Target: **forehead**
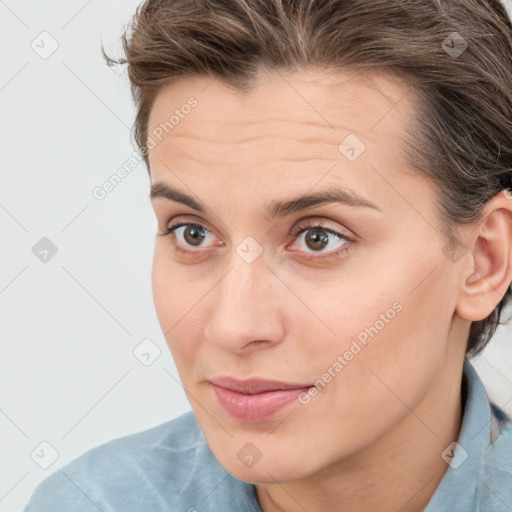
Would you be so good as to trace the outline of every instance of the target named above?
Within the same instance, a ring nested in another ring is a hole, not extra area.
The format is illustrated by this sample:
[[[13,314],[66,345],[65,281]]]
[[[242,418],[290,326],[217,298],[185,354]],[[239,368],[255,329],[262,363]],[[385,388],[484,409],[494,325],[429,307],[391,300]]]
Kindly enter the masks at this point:
[[[417,98],[410,85],[399,78],[382,72],[362,73],[345,71],[330,72],[310,70],[292,74],[277,73],[268,77],[246,92],[235,92],[218,80],[207,77],[182,78],[162,89],[156,98],[150,115],[148,135],[155,141],[148,154],[152,185],[163,183],[201,198],[201,202],[228,218],[241,219],[241,213],[260,212],[270,201],[287,199],[322,190],[330,186],[341,186],[375,204],[384,212],[388,221],[410,225],[421,222],[428,230],[436,225],[435,207],[437,192],[435,185],[408,161],[402,147],[404,136],[416,131],[418,121]],[[357,150],[359,142],[364,145],[362,152],[354,160],[347,158],[347,144]],[[155,130],[159,130],[160,137],[153,137]],[[419,226],[411,226],[415,233]]]
[[[435,190],[411,165],[402,152],[403,136],[415,128],[415,98],[409,84],[397,77],[384,72],[328,71],[309,70],[288,74],[279,72],[267,76],[246,92],[234,91],[219,80],[206,77],[181,78],[161,90],[155,99],[148,124],[148,135],[154,143],[148,154],[152,182],[163,182],[175,184],[185,193],[188,187],[203,196],[210,196],[213,189],[218,197],[229,197],[231,206],[222,203],[222,208],[239,208],[250,203],[257,208],[266,196],[284,197],[301,194],[310,189],[331,185],[343,185],[400,218],[411,206],[399,197],[414,197],[414,201],[423,201],[422,210],[429,212],[435,197]],[[419,186],[429,190],[418,197]]]
[[[148,135],[158,143],[150,154],[150,160],[171,146],[185,150],[190,143],[194,146],[194,151],[222,149],[223,153],[235,144],[250,146],[266,135],[288,136],[287,149],[301,151],[304,142],[315,140],[336,147],[350,133],[389,148],[393,144],[398,147],[412,120],[414,100],[410,85],[392,74],[382,71],[363,72],[352,70],[310,70],[292,73],[276,72],[261,79],[251,88],[244,92],[235,91],[217,79],[203,76],[180,78],[160,90],[155,99],[149,116]],[[163,145],[159,139],[165,138]]]

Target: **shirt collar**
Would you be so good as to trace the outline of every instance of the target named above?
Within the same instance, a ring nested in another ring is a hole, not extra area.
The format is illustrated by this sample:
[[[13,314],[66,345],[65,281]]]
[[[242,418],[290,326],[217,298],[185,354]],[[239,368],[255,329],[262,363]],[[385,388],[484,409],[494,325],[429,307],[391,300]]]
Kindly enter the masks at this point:
[[[456,444],[450,445],[441,455],[449,466],[440,483],[423,512],[437,512],[441,510],[462,510],[471,512],[479,510],[478,505],[479,500],[478,496],[480,487],[479,482],[483,478],[485,449],[491,444],[491,423],[492,417],[490,405],[486,390],[475,369],[470,362],[464,359],[463,373],[466,395],[461,430]]]

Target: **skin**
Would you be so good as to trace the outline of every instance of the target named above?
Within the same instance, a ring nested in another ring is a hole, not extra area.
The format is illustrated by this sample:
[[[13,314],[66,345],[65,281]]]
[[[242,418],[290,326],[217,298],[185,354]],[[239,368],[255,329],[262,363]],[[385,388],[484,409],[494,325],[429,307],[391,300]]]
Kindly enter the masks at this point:
[[[171,223],[196,222],[210,230],[198,248],[190,235],[156,236],[152,280],[157,315],[196,418],[216,459],[238,479],[256,484],[258,500],[263,511],[324,510],[370,511],[423,511],[448,467],[440,455],[458,437],[462,418],[460,386],[466,342],[471,322],[489,316],[512,279],[510,217],[512,200],[503,192],[489,203],[480,221],[461,230],[466,251],[456,262],[447,257],[435,209],[436,189],[407,163],[399,149],[403,136],[414,124],[415,100],[407,85],[381,71],[363,76],[347,71],[310,70],[268,75],[247,93],[235,93],[217,80],[204,77],[182,78],[163,88],[154,102],[148,126],[150,133],[193,95],[199,104],[149,151],[151,183],[166,183],[190,195],[207,207],[206,214],[159,196],[152,200],[160,235]],[[213,376],[256,377],[313,385],[349,349],[354,338],[396,303],[402,308],[307,404],[296,402],[268,420],[249,424],[232,418],[219,406],[207,379]],[[333,184],[345,187],[377,205],[381,210],[330,203],[268,221],[261,214],[267,203],[321,190]],[[351,243],[334,236],[323,249],[305,240],[308,233],[290,237],[290,231],[298,224],[315,226],[316,222],[355,239]],[[337,148],[349,133],[356,134],[367,148],[355,161],[349,161]],[[263,253],[250,264],[238,254],[237,247],[248,235],[258,241]],[[257,447],[262,457],[251,468],[243,464],[236,453],[249,441]],[[331,253],[344,244],[349,248],[344,254],[317,261],[306,258]],[[187,258],[175,250],[176,245],[193,253]]]

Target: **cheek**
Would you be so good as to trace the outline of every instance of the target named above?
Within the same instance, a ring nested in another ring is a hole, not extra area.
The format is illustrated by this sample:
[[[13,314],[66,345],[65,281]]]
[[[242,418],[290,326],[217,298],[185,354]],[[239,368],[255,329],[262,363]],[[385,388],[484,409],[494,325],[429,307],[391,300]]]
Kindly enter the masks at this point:
[[[414,401],[423,385],[432,375],[432,368],[438,368],[446,355],[449,329],[452,315],[448,287],[449,277],[441,274],[441,269],[428,275],[434,265],[432,259],[424,263],[418,262],[414,265],[389,267],[383,271],[367,272],[365,278],[356,285],[352,282],[333,282],[325,289],[321,299],[310,303],[311,309],[318,312],[322,322],[315,318],[316,330],[324,334],[320,353],[316,343],[312,349],[306,336],[301,338],[315,377],[325,381],[337,381],[335,385],[328,385],[333,395],[328,400],[334,400],[343,408],[354,399],[354,406],[366,395],[365,401],[371,401],[370,407],[378,406],[380,400],[395,400],[391,388],[406,400]],[[296,321],[305,328],[308,320],[313,322],[313,314],[301,319],[298,315]]]
[[[175,296],[176,290],[169,281],[168,273],[165,268],[165,260],[162,253],[161,243],[157,242],[155,245],[153,259],[151,281],[152,279],[152,288],[153,300],[155,305],[156,313],[163,331],[166,332],[165,326],[168,311],[172,310],[172,304],[175,303]]]
[[[192,331],[193,329],[194,308],[202,294],[182,278],[183,274],[178,271],[176,265],[171,265],[161,241],[155,247],[152,270],[152,291],[156,314],[163,334],[179,370],[181,361],[187,352],[182,349],[186,346],[190,352],[193,347],[193,340],[197,338]],[[182,340],[187,340],[187,344],[178,343]]]
[[[182,317],[185,322],[187,312],[193,309],[194,305],[198,302],[202,294],[193,284],[197,281],[191,278],[190,271],[185,271],[177,264],[172,261],[169,255],[165,240],[158,240],[155,246],[152,269],[152,286],[153,298],[157,314],[164,333],[178,324]]]

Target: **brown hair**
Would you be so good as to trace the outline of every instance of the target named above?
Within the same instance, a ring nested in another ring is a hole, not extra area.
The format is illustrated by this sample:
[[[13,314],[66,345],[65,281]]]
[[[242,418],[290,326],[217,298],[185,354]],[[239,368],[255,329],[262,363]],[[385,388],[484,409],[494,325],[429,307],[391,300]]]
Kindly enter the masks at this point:
[[[176,78],[202,75],[216,77],[235,90],[244,92],[254,85],[263,71],[319,68],[386,69],[405,79],[421,100],[416,113],[419,128],[409,134],[404,149],[410,164],[438,185],[437,214],[450,247],[463,250],[458,237],[458,227],[478,220],[485,205],[502,190],[512,188],[512,24],[503,5],[497,0],[298,0],[149,0],[139,5],[122,39],[125,58],[112,59],[101,49],[108,66],[127,63],[131,90],[137,109],[134,127],[136,142],[149,170],[148,151],[148,121],[154,98],[161,88]],[[501,301],[486,319],[472,322],[465,357],[472,357],[484,348],[498,326],[502,309],[512,294],[510,285]]]

